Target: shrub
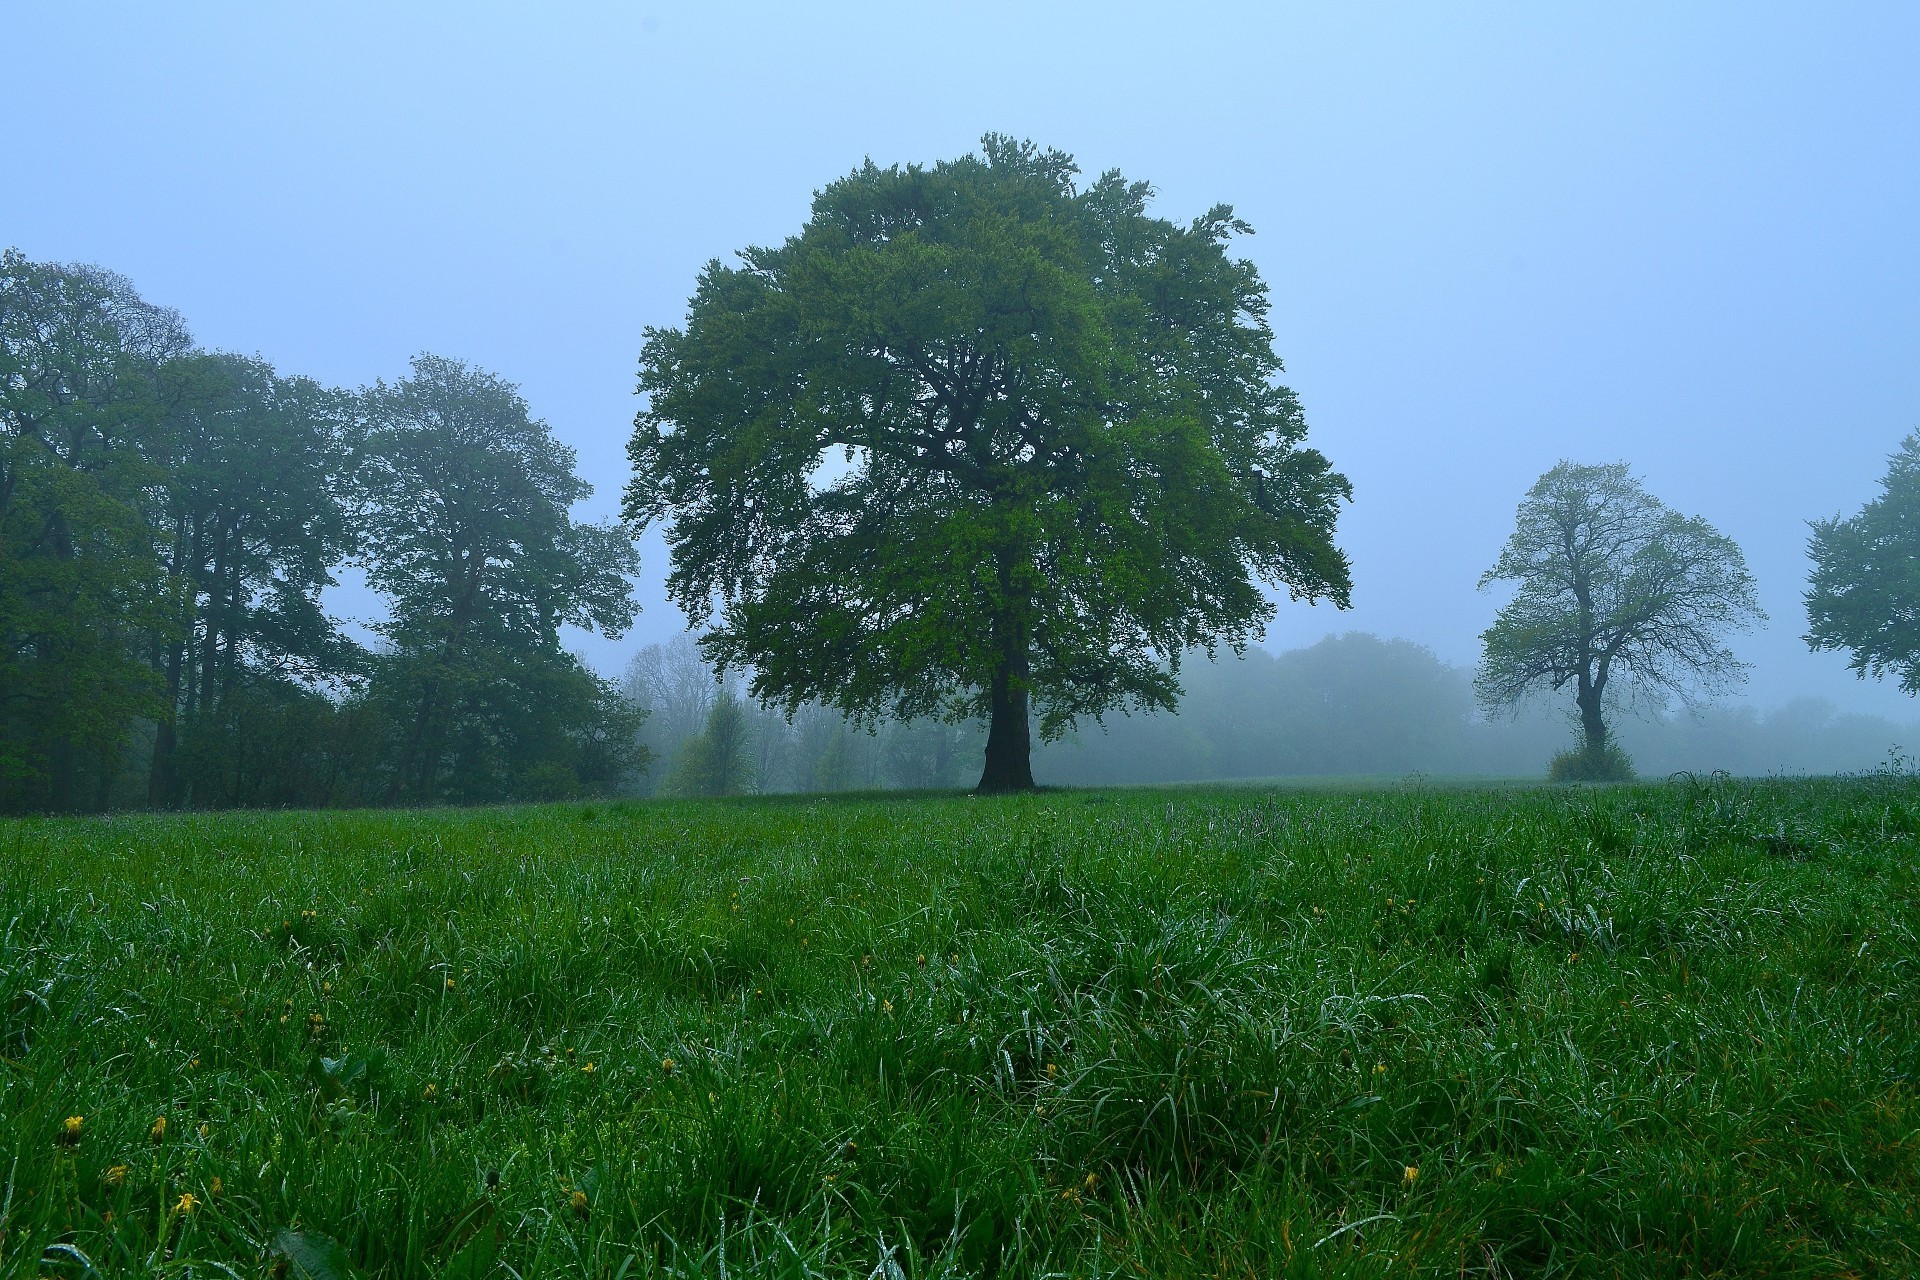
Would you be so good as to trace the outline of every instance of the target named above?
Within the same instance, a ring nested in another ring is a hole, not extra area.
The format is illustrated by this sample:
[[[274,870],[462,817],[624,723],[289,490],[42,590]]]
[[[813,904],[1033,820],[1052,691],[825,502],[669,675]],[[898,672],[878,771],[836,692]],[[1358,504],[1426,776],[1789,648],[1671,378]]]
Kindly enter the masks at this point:
[[[1556,782],[1622,782],[1634,780],[1634,773],[1631,760],[1616,744],[1610,742],[1600,748],[1583,747],[1557,754],[1549,765],[1549,780]]]

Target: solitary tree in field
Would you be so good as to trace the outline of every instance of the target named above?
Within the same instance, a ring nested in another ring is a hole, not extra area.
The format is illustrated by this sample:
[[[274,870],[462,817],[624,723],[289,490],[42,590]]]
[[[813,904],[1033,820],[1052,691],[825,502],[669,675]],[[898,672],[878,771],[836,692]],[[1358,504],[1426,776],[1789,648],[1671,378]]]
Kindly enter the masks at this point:
[[[1479,580],[1482,589],[1497,581],[1518,582],[1518,592],[1483,635],[1483,657],[1475,687],[1489,707],[1511,707],[1533,689],[1573,690],[1582,736],[1582,772],[1597,772],[1612,755],[1604,708],[1615,680],[1661,698],[1717,692],[1744,678],[1744,670],[1722,638],[1764,619],[1739,547],[1698,517],[1683,517],[1646,492],[1624,463],[1590,467],[1563,461],[1537,480],[1519,507],[1516,528],[1493,567]]]
[[[1070,157],[990,135],[982,154],[923,169],[866,166],[815,195],[810,222],[780,247],[746,249],[739,266],[707,265],[683,328],[648,331],[625,514],[637,526],[669,518],[670,592],[698,625],[719,617],[702,642],[716,663],[752,670],[752,694],[790,712],[816,698],[855,715],[987,717],[983,792],[1031,788],[1029,714],[1045,736],[1112,709],[1172,706],[1182,651],[1255,638],[1274,610],[1259,581],[1283,585],[1293,597],[1348,602],[1348,564],[1331,539],[1348,482],[1302,442],[1306,424],[1271,346],[1266,288],[1251,265],[1227,255],[1228,237],[1249,229],[1221,205],[1185,227],[1145,214],[1150,188],[1110,173],[1082,188]]]
[[[1880,495],[1851,518],[1814,522],[1808,551],[1815,564],[1806,598],[1810,629],[1806,638],[1812,649],[1850,649],[1850,667],[1862,677],[1896,675],[1904,692],[1920,695],[1920,431],[1908,436],[1890,462]]]

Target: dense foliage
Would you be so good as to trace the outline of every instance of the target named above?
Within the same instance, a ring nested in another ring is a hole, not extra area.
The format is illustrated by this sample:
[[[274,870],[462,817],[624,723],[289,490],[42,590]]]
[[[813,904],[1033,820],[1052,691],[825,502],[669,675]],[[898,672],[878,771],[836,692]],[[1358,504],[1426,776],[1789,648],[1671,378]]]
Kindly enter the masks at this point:
[[[618,631],[632,619],[625,576],[637,567],[631,542],[615,528],[574,523],[567,510],[588,492],[563,449],[506,383],[443,359],[420,357],[408,379],[350,394],[279,374],[261,360],[197,350],[178,315],[143,302],[125,279],[96,268],[35,263],[10,250],[0,261],[0,811],[558,797],[623,787],[642,761],[635,709],[558,646],[562,622]],[[343,563],[356,563],[393,604],[377,653],[352,642],[321,609],[321,595]]]
[[[1879,495],[1852,517],[1815,522],[1808,552],[1814,563],[1806,599],[1809,622],[1808,642],[1813,649],[1849,650],[1851,668],[1862,676],[1895,676],[1904,691],[1920,696],[1920,431],[1910,434],[1892,458]]]
[[[1221,205],[1184,227],[1146,214],[1150,189],[1112,172],[1081,188],[1070,157],[990,135],[980,154],[922,169],[866,166],[816,194],[809,223],[780,247],[747,249],[739,266],[707,265],[682,329],[650,330],[641,361],[642,411],[629,449],[636,471],[624,508],[635,524],[669,520],[670,594],[698,625],[721,613],[702,643],[716,664],[750,672],[753,695],[791,711],[818,700],[857,716],[979,718],[987,724],[982,791],[1031,787],[1029,717],[1046,737],[1111,710],[1173,706],[1179,660],[1193,647],[1244,644],[1274,612],[1262,581],[1308,599],[1348,600],[1348,567],[1331,534],[1349,484],[1304,442],[1306,423],[1273,351],[1266,288],[1251,264],[1227,255],[1229,237],[1249,229]]]
[[[267,1274],[274,1253],[341,1258],[363,1275],[712,1275],[1460,1275],[1615,1276],[1895,1276],[1920,1272],[1920,967],[1920,782],[1890,774],[1851,781],[1543,789],[1088,792],[1021,798],[631,804],[437,812],[24,820],[0,826],[0,918],[9,921],[0,1030],[0,1166],[7,1174],[0,1271],[114,1275]]]

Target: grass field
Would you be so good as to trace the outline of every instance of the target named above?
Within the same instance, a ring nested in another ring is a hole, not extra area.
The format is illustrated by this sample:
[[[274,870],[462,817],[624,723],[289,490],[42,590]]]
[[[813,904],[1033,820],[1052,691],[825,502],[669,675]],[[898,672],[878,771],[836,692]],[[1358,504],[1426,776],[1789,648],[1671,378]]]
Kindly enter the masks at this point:
[[[1892,775],[1843,781],[1689,782],[1601,790],[1365,788],[1057,792],[1010,800],[951,796],[574,805],[483,811],[127,817],[0,825],[1,1270],[8,1274],[678,1275],[1435,1275],[1905,1276],[1920,1271],[1920,783]]]

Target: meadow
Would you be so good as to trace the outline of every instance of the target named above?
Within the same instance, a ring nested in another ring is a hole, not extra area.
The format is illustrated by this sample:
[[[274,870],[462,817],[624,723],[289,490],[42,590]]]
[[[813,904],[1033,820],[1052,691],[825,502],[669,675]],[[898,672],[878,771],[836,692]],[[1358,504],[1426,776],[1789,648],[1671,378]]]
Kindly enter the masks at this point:
[[[578,804],[458,811],[259,813],[12,821],[0,827],[0,1263],[6,1275],[715,1276],[1883,1276],[1920,1274],[1920,781],[1893,773],[1842,780],[1693,779],[1607,788],[1380,786],[1057,791],[995,800],[953,795]]]

